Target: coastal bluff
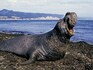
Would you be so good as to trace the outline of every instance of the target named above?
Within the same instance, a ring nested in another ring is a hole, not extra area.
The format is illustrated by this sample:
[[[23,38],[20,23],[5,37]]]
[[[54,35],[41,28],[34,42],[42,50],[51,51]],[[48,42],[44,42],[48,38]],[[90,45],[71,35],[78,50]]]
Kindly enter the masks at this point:
[[[0,70],[53,70],[51,69],[55,70],[59,69],[57,70],[92,70],[93,68],[93,45],[90,45],[85,42],[81,42],[81,41],[79,42],[70,42],[69,44],[69,42],[64,46],[70,46],[63,49],[67,50],[66,51],[66,54],[64,58],[60,60],[54,61],[37,61],[33,64],[25,65],[18,65],[25,60],[27,59],[25,58],[24,58],[14,55],[10,53],[4,52],[0,52]],[[7,34],[1,33],[0,36],[0,41],[10,39],[16,37],[21,36],[21,34]]]

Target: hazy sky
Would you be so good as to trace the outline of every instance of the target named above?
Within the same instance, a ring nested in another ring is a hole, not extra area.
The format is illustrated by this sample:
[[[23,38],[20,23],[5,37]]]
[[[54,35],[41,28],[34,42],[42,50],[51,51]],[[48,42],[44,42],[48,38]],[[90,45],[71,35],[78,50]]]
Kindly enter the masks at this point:
[[[43,13],[53,13],[60,14],[64,14],[69,11],[73,11],[77,13],[79,15],[77,16],[86,17],[93,17],[93,0],[0,0],[0,11],[2,9],[6,9],[18,11],[28,12]]]

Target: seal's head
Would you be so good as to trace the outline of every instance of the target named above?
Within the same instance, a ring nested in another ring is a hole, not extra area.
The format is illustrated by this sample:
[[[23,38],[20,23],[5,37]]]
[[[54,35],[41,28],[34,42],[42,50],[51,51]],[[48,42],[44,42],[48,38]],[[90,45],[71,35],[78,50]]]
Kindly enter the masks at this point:
[[[64,18],[59,20],[58,24],[56,25],[59,30],[61,34],[66,34],[69,38],[74,35],[74,31],[73,28],[76,24],[77,20],[77,16],[75,12],[67,12]]]
[[[66,29],[69,35],[72,35],[70,36],[74,35],[74,32],[73,28],[76,24],[77,20],[77,16],[75,12],[67,12],[64,18],[64,22],[66,23]]]

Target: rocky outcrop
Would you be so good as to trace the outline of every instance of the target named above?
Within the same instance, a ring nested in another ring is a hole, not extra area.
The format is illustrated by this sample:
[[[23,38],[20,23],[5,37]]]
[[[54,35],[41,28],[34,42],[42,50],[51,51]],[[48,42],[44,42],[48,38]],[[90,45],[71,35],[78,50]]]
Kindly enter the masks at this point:
[[[33,64],[25,65],[18,65],[25,60],[27,59],[11,54],[12,53],[0,52],[0,69],[3,70],[50,70],[54,69],[55,70],[57,69],[62,70],[92,70],[93,68],[93,45],[90,45],[84,42],[79,42],[75,43],[71,42],[72,43],[67,43],[66,45],[71,47],[63,48],[66,50],[66,54],[64,58],[60,60],[56,61],[37,61]],[[17,36],[21,36],[20,35],[16,35],[4,34],[0,34],[0,40],[7,40],[9,38],[13,38]]]

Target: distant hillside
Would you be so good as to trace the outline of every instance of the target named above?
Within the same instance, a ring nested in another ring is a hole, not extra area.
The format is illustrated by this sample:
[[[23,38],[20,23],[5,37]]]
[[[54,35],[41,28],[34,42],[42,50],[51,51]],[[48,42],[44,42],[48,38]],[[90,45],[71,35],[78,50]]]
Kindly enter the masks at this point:
[[[9,18],[13,18],[13,16],[16,17],[23,18],[21,19],[26,18],[33,18],[46,17],[53,17],[62,18],[63,16],[64,15],[54,14],[41,13],[28,13],[15,11],[11,10],[4,9],[0,11],[0,16],[3,17]]]

